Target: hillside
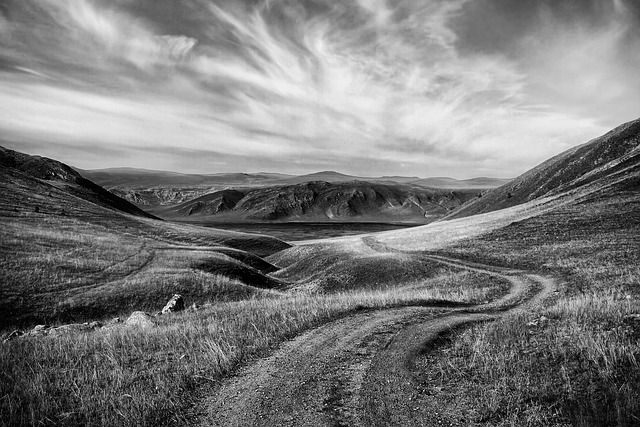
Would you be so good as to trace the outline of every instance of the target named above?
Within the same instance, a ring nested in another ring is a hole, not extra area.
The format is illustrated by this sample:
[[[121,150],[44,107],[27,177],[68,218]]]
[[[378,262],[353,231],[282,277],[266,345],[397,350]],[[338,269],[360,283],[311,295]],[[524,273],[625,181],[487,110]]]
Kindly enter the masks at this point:
[[[242,190],[235,189],[214,192],[177,205],[154,211],[163,218],[182,219],[204,219],[212,221],[335,221],[430,222],[444,215],[477,195],[477,191],[464,191],[432,190],[408,185],[375,183],[361,181],[339,182],[312,181],[294,185],[276,186]]]
[[[0,330],[13,326],[98,319],[139,310],[158,311],[174,293],[180,293],[191,303],[237,300],[264,293],[271,293],[283,283],[266,276],[278,268],[259,258],[289,247],[286,243],[272,237],[175,224],[159,220],[83,178],[68,166],[56,161],[3,149],[1,153],[0,184],[0,242]]]
[[[95,204],[134,215],[152,218],[155,217],[127,201],[117,196],[82,176],[72,168],[60,162],[45,157],[33,156],[11,150],[0,146],[0,163],[2,169],[0,178],[5,184],[19,179],[22,175],[39,180],[70,194]]]
[[[587,184],[623,168],[631,162],[636,162],[640,152],[638,147],[640,143],[640,118],[619,126],[602,136],[566,151],[546,161],[506,184],[485,194],[480,198],[471,201],[455,212],[448,215],[445,219],[459,218],[497,210],[521,204],[541,197],[555,195]]]

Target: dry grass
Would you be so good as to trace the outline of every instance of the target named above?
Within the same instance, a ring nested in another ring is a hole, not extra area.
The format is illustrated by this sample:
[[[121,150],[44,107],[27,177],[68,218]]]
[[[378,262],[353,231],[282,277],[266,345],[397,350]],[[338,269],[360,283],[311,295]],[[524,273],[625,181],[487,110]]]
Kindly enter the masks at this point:
[[[172,238],[179,243],[171,243],[168,233],[159,241],[144,236],[144,229],[115,232],[111,229],[78,219],[45,216],[37,221],[18,219],[7,219],[0,230],[0,309],[4,314],[0,320],[0,329],[44,323],[94,320],[134,310],[158,310],[175,293],[181,293],[192,301],[200,304],[210,301],[238,300],[264,293],[261,289],[244,285],[236,281],[216,281],[216,274],[193,268],[196,263],[216,259],[220,265],[237,265],[234,259],[216,250],[216,246],[182,245],[177,230],[187,233],[189,229],[167,225],[165,232],[177,232]],[[212,233],[205,229],[204,234]],[[221,233],[227,239],[226,232]]]
[[[518,222],[477,239],[468,240],[442,251],[447,254],[493,264],[514,266],[563,276],[566,281],[559,298],[552,306],[533,312],[509,316],[495,323],[479,325],[449,337],[440,349],[426,355],[421,364],[425,390],[440,402],[447,402],[445,413],[464,425],[529,425],[628,426],[640,425],[640,272],[638,201],[633,197],[589,202],[566,207],[551,214]]]
[[[0,347],[1,397],[0,418],[10,425],[131,425],[188,424],[190,406],[199,395],[212,389],[220,379],[242,363],[306,329],[363,308],[377,308],[426,303],[430,300],[468,301],[486,299],[505,287],[505,283],[469,272],[450,272],[421,283],[408,283],[397,288],[366,290],[320,295],[297,294],[284,297],[256,298],[238,302],[221,303],[196,312],[162,317],[160,326],[150,331],[139,331],[121,327],[54,338],[47,337],[16,340]]]
[[[447,415],[466,425],[536,425],[631,426],[640,423],[640,349],[638,328],[627,316],[640,310],[640,304],[615,295],[590,294],[561,301],[541,313],[513,315],[495,323],[476,326],[452,337],[452,342],[441,350],[427,355],[422,361],[425,390],[437,396],[440,402],[456,402],[447,406]]]

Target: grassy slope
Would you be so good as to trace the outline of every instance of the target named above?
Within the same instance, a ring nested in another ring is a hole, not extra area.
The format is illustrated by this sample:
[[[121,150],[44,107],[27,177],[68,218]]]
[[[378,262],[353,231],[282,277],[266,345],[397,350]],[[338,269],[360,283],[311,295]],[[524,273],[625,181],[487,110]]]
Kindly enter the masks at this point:
[[[637,425],[640,419],[640,344],[640,323],[637,319],[640,312],[640,215],[640,163],[635,157],[619,164],[606,175],[567,192],[496,212],[432,224],[428,226],[379,234],[373,237],[388,248],[414,257],[423,252],[440,253],[456,257],[561,276],[566,280],[555,304],[539,312],[514,315],[498,322],[475,327],[454,338],[442,353],[429,353],[422,361],[424,389],[433,396],[433,404],[461,425]],[[280,274],[286,274],[290,268],[305,274],[303,266],[309,263],[333,273],[350,261],[355,267],[366,250],[360,238],[343,238],[321,244],[292,248],[270,257],[285,267]],[[333,260],[324,254],[340,253],[339,259]]]
[[[244,277],[254,278],[262,274],[249,265],[238,262],[238,258],[247,260],[249,251],[257,256],[265,256],[287,247],[285,243],[271,237],[230,232],[176,224],[131,215],[87,201],[56,181],[42,180],[11,168],[3,168],[0,175],[3,196],[0,200],[0,242],[0,309],[4,313],[0,320],[0,328],[48,322],[94,319],[137,310],[158,310],[175,293],[183,293],[189,303],[243,298],[264,293],[260,288],[243,284]],[[202,267],[214,263],[224,268],[236,280],[229,280]],[[230,253],[228,248],[235,248],[242,253]]]
[[[631,157],[639,155],[638,148],[640,141],[640,118],[619,126],[606,134],[587,143],[573,148],[550,159],[504,185],[488,192],[481,198],[469,202],[461,208],[450,214],[447,218],[459,218],[489,212],[514,206],[548,195],[558,194],[610,174],[615,169],[620,167],[620,162],[626,160],[635,161]]]
[[[439,402],[451,402],[442,409],[461,424],[522,425],[637,425],[640,421],[640,323],[636,317],[640,311],[640,221],[639,181],[637,178],[546,215],[521,221],[478,238],[462,241],[443,251],[448,254],[489,263],[516,266],[532,270],[546,270],[566,277],[566,283],[558,302],[544,311],[513,316],[492,324],[477,326],[458,335],[445,349],[446,358],[428,354],[423,361],[425,387],[428,393],[438,389]]]
[[[542,312],[514,315],[495,323],[478,326],[453,337],[450,345],[444,347],[446,357],[433,353],[426,355],[423,361],[425,391],[438,397],[434,401],[449,417],[464,425],[637,425],[640,421],[640,323],[637,316],[640,312],[640,215],[640,164],[635,157],[610,169],[610,174],[557,197],[483,215],[441,223],[410,235],[400,231],[379,240],[406,249],[434,251],[457,257],[498,265],[512,266],[534,271],[543,271],[564,277],[566,282],[556,303]],[[453,238],[447,239],[447,230]]]

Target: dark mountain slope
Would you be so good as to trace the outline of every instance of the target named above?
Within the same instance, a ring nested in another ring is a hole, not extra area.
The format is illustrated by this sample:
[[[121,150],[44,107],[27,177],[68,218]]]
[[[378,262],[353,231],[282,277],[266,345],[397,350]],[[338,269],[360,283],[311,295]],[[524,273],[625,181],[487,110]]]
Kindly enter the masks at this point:
[[[398,184],[387,184],[359,181],[332,183],[321,181],[315,181],[293,185],[259,188],[245,191],[229,190],[215,192],[172,207],[157,211],[158,215],[168,218],[181,219],[204,219],[214,221],[390,221],[430,222],[442,216],[451,210],[477,195],[476,191],[456,192],[445,190],[435,190]]]
[[[458,210],[449,215],[445,219],[459,218],[497,210],[521,204],[537,198],[561,193],[584,185],[604,177],[637,160],[640,153],[640,119],[619,126],[606,134],[587,143],[573,148],[548,160],[499,188],[487,192],[482,197],[469,202]]]
[[[232,210],[246,194],[237,190],[222,190],[201,196],[187,202],[176,205],[169,210],[180,216],[205,215],[214,215],[226,212]]]
[[[84,178],[72,168],[58,161],[43,157],[29,155],[11,150],[0,146],[0,160],[5,180],[11,171],[15,174],[23,174],[36,179],[45,181],[52,186],[67,192],[75,196],[95,204],[134,215],[151,218],[156,218],[127,201],[113,194],[91,181]]]

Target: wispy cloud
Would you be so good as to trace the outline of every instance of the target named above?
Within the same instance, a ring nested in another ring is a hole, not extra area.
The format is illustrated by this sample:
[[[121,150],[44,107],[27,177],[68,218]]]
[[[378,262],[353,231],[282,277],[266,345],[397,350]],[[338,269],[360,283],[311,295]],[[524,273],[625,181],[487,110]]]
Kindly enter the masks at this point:
[[[513,175],[570,146],[586,140],[639,113],[640,100],[627,94],[640,88],[633,72],[640,64],[635,10],[624,0],[583,0],[597,8],[568,20],[561,3],[540,0],[520,13],[518,4],[484,0],[485,10],[469,0],[390,1],[356,0],[352,2],[275,0],[260,2],[193,0],[181,1],[11,0],[0,15],[0,90],[0,129],[15,140],[50,141],[50,151],[44,154],[55,156],[56,144],[79,147],[77,158],[64,159],[82,167],[91,144],[138,152],[142,147],[161,167],[186,169],[188,152],[210,152],[227,160],[211,170],[199,164],[198,171],[237,170],[253,164],[257,169],[287,168],[294,173],[323,166],[360,174],[388,173],[428,175]],[[521,26],[506,25],[505,43],[493,33],[486,44],[466,30],[484,18],[487,8],[501,12],[491,14],[492,24],[513,22],[512,15],[524,16]],[[106,156],[104,166],[116,166],[123,160]],[[157,167],[133,156],[138,166]]]

